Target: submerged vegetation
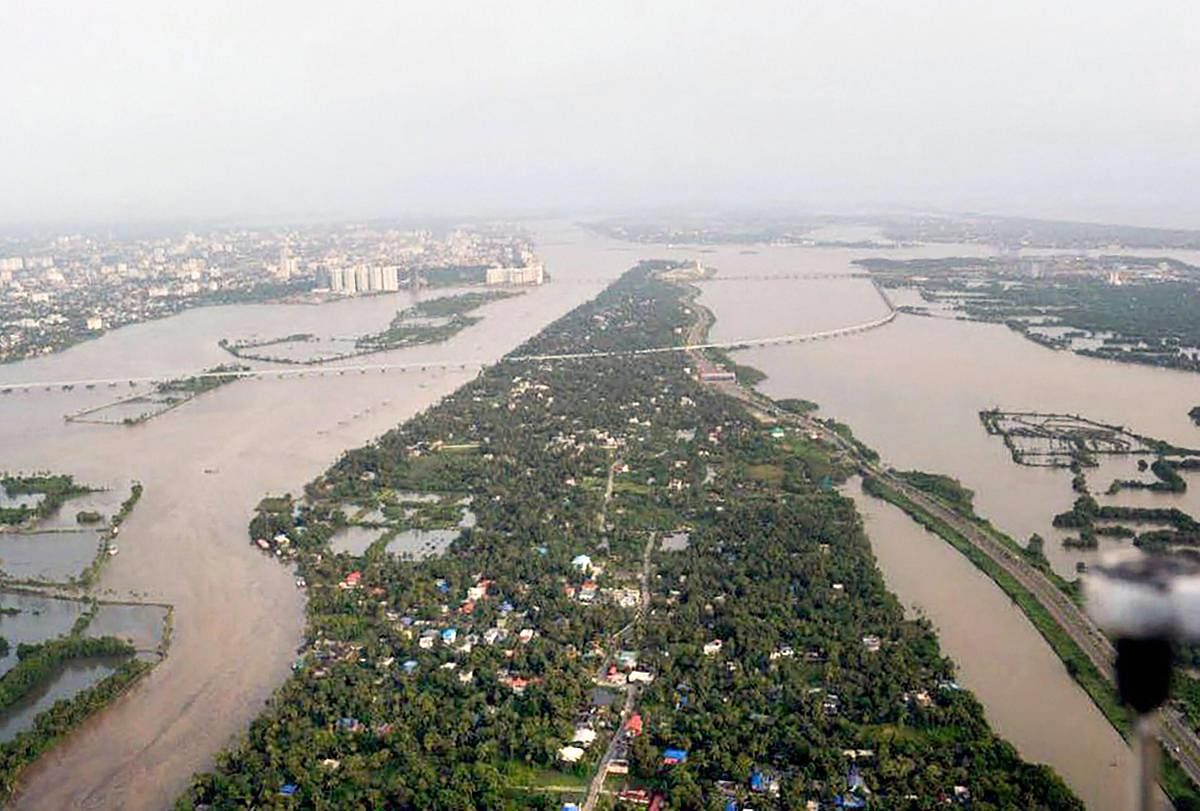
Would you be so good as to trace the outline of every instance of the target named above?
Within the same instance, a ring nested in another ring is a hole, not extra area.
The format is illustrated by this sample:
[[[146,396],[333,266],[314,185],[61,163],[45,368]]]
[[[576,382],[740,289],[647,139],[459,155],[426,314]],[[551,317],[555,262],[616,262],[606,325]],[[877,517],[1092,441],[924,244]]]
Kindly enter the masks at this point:
[[[1040,412],[1008,411],[990,409],[979,412],[980,419],[989,434],[1001,437],[1016,463],[1031,466],[1070,467],[1078,473],[1078,468],[1096,466],[1098,455],[1172,455],[1185,457],[1200,454],[1200,451],[1175,446],[1167,442],[1139,435],[1121,426],[1104,424],[1077,415]]]
[[[35,718],[33,728],[19,733],[12,739],[0,744],[0,801],[7,799],[15,788],[21,770],[51,748],[64,736],[124,692],[153,667],[152,663],[136,658],[129,658],[111,674],[93,686],[81,691],[70,698],[59,701]]]
[[[135,649],[128,642],[112,636],[92,637],[85,635],[99,604],[94,600],[75,599],[63,595],[91,584],[110,552],[109,543],[123,520],[129,515],[142,493],[142,485],[134,483],[128,496],[100,531],[97,553],[85,571],[68,582],[32,584],[51,588],[47,591],[24,584],[21,592],[27,595],[52,595],[52,599],[81,602],[87,605],[66,635],[16,645],[17,662],[0,677],[0,711],[8,713],[22,711],[22,706],[51,686],[72,662],[102,663],[115,670],[93,686],[61,699],[32,718],[33,726],[0,743],[0,803],[11,796],[19,773],[69,731],[126,689],[154,665],[134,657]],[[18,516],[23,534],[36,539],[39,521],[55,516],[73,498],[101,491],[79,484],[68,474],[38,474],[34,475],[8,475],[0,479],[7,498],[37,497],[36,505],[22,510]],[[92,527],[103,522],[105,516],[93,508],[74,512],[74,522]],[[5,617],[18,617],[23,612],[8,605],[0,610]],[[0,639],[0,656],[9,654],[9,640]],[[166,630],[157,652],[165,653]],[[81,536],[96,537],[95,532],[79,532]]]
[[[469,314],[485,304],[522,294],[514,291],[493,290],[468,292],[456,295],[425,300],[397,313],[387,329],[379,333],[360,336],[354,345],[360,354],[444,341],[482,319]]]
[[[251,367],[235,364],[222,364],[203,370],[200,374],[158,382],[150,392],[137,394],[76,412],[65,417],[67,422],[83,422],[132,426],[139,425],[179,407],[202,394],[238,380]]]
[[[180,395],[187,399],[240,379],[240,373],[249,371],[250,367],[237,364],[221,364],[210,368],[206,368],[200,375],[170,380],[156,384],[157,394],[171,396]]]
[[[68,499],[94,491],[90,488],[79,484],[70,475],[50,474],[26,475],[5,475],[0,478],[0,487],[9,499],[17,499],[23,496],[31,497],[28,502],[14,506],[5,506],[0,502],[0,525],[18,525],[44,518],[54,514]]]
[[[916,287],[927,306],[904,308],[908,312],[924,315],[953,314],[961,318],[1005,324],[1035,342],[1056,349],[1069,349],[1085,356],[1200,372],[1200,321],[1195,315],[1200,309],[1200,269],[1173,259],[1123,255],[1092,258],[1073,256],[1020,259],[986,257],[897,260],[875,258],[858,260],[884,287]]]
[[[519,291],[499,290],[485,290],[425,299],[403,310],[398,311],[386,329],[377,333],[364,334],[352,339],[325,339],[311,333],[300,333],[276,338],[235,341],[223,338],[218,345],[237,358],[295,365],[313,365],[400,348],[443,342],[481,320],[473,311],[488,303],[523,294]],[[291,352],[298,346],[306,351],[298,354]]]
[[[107,656],[133,656],[134,650],[128,642],[111,637],[98,638],[77,636],[68,636],[33,645],[20,644],[17,649],[18,663],[0,678],[0,711],[9,707],[35,689],[47,683],[59,670],[63,664],[73,659]]]
[[[909,621],[882,581],[852,502],[827,486],[852,470],[830,447],[791,428],[761,426],[736,401],[702,385],[685,372],[687,359],[663,353],[497,364],[431,409],[367,446],[348,452],[298,498],[265,499],[253,519],[251,536],[292,554],[309,592],[307,641],[294,673],[240,743],[219,757],[214,771],[198,776],[178,807],[259,807],[273,804],[448,809],[555,808],[580,797],[610,737],[633,719],[620,711],[626,701],[638,712],[637,728],[617,743],[624,784],[663,794],[671,808],[698,809],[754,797],[755,808],[801,808],[809,800],[859,807],[868,795],[887,808],[924,808],[952,795],[981,807],[1082,808],[1050,768],[1027,764],[988,728],[978,701],[958,686],[927,622]],[[657,265],[647,262],[531,340],[517,355],[622,351],[677,342],[691,318],[683,290],[654,278]],[[439,557],[410,561],[371,547],[361,556],[332,553],[327,540],[346,519],[340,504],[379,504],[399,490],[469,497],[478,519]],[[658,548],[661,537],[684,526],[690,538],[685,548]]]
[[[1016,463],[1036,466],[1069,467],[1073,474],[1072,488],[1078,496],[1072,508],[1053,517],[1053,526],[1062,529],[1076,529],[1079,533],[1062,541],[1065,546],[1078,549],[1096,549],[1101,537],[1120,539],[1132,538],[1134,545],[1154,552],[1176,547],[1200,547],[1200,523],[1176,507],[1155,508],[1099,504],[1089,488],[1085,469],[1098,466],[1097,457],[1104,455],[1139,455],[1138,468],[1153,474],[1156,480],[1118,479],[1112,481],[1106,491],[1111,497],[1124,489],[1137,489],[1160,493],[1178,494],[1187,491],[1187,482],[1179,471],[1200,469],[1200,457],[1196,451],[1133,433],[1120,426],[1106,425],[1074,415],[1050,414],[1031,412],[1004,412],[994,409],[980,412],[980,418],[989,433],[1002,436]],[[1139,534],[1128,524],[1157,525]],[[1144,456],[1155,455],[1154,461],[1147,464]]]

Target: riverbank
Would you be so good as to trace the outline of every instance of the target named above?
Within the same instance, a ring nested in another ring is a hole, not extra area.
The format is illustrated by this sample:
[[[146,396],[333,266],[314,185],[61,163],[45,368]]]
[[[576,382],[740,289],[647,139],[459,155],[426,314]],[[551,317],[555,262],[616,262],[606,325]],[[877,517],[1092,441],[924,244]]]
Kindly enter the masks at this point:
[[[171,654],[117,702],[43,756],[24,773],[13,808],[67,808],[83,804],[97,808],[157,809],[170,806],[194,773],[211,766],[213,754],[243,733],[277,685],[286,680],[303,629],[304,603],[291,571],[246,545],[245,522],[265,492],[294,492],[348,448],[360,445],[433,404],[475,376],[478,363],[495,359],[604,286],[597,282],[544,286],[489,305],[485,319],[441,344],[380,354],[381,362],[412,365],[402,374],[336,374],[278,379],[250,379],[223,386],[135,429],[63,422],[62,415],[103,401],[106,390],[39,391],[0,398],[0,445],[12,467],[71,469],[84,481],[104,482],[133,475],[145,485],[145,495],[121,530],[121,554],[105,563],[93,591],[104,599],[141,599],[174,605]],[[407,294],[338,301],[318,308],[295,305],[256,305],[194,309],[178,316],[118,330],[54,356],[3,369],[0,386],[27,380],[178,376],[179,370],[209,368],[229,359],[216,343],[221,337],[326,330],[344,333],[385,327]],[[561,278],[597,280],[618,275],[629,258],[588,241],[553,234],[543,254]],[[420,368],[427,361],[454,359],[452,368]]]
[[[1040,599],[1004,568],[945,520],[934,515],[896,489],[875,478],[863,478],[863,491],[896,506],[917,523],[948,543],[997,584],[1014,602],[1051,647],[1074,679],[1122,737],[1128,741],[1133,733],[1128,711],[1118,702],[1110,665],[1099,666]],[[1199,774],[1200,759],[1194,735],[1185,735],[1186,726],[1177,719],[1167,727],[1167,756],[1162,758],[1160,784],[1173,803],[1182,808],[1200,804],[1200,791],[1193,775]],[[1077,598],[1078,589],[1068,588],[1064,592]],[[978,521],[973,515],[963,515],[964,520]],[[1010,539],[1006,539],[1011,548],[1017,545]]]

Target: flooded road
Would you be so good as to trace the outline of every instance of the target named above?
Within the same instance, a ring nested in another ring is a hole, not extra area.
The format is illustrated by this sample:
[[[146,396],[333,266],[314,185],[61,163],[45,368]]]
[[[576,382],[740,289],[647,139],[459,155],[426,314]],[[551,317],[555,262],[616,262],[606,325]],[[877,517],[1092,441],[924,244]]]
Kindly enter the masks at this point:
[[[214,754],[241,733],[286,676],[303,632],[303,599],[288,569],[249,546],[245,529],[254,506],[266,493],[296,492],[347,449],[363,444],[437,401],[473,377],[475,371],[430,371],[241,381],[220,388],[134,428],[63,422],[63,415],[111,400],[109,389],[13,393],[0,398],[0,456],[8,469],[67,471],[88,484],[126,486],[132,478],[145,484],[144,496],[120,531],[121,554],[106,562],[94,593],[116,599],[142,599],[174,605],[172,643],[168,656],[141,683],[25,772],[14,808],[169,808],[195,771],[208,767]],[[173,374],[231,361],[216,344],[220,338],[293,333],[312,325],[359,334],[382,327],[409,299],[400,294],[348,300],[324,306],[256,305],[205,308],[115,331],[60,354],[0,368],[0,382]],[[563,280],[478,309],[483,320],[445,343],[370,356],[385,363],[432,359],[495,360],[603,287],[636,261],[634,255],[570,229],[542,232],[541,255],[552,275]]]

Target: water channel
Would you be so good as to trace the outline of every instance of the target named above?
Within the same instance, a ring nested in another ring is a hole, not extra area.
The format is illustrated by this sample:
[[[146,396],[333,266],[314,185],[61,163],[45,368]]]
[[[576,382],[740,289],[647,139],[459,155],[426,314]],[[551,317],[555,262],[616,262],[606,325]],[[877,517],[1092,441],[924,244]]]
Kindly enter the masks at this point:
[[[14,808],[169,808],[195,771],[208,767],[214,754],[241,733],[287,674],[303,629],[303,598],[288,569],[249,545],[245,527],[256,503],[267,493],[297,492],[347,449],[363,444],[449,394],[477,372],[457,369],[246,380],[221,387],[136,427],[64,422],[64,416],[114,399],[108,386],[0,395],[0,454],[8,471],[64,471],[87,483],[142,481],[145,495],[121,529],[120,555],[106,561],[95,593],[102,598],[145,600],[174,605],[172,643],[168,657],[127,696],[77,731],[24,774]],[[244,305],[201,308],[164,319],[126,327],[54,355],[0,367],[0,386],[17,382],[176,375],[232,361],[216,342],[301,333],[357,335],[384,329],[396,312],[416,300],[410,292],[319,305]],[[372,362],[494,361],[597,292],[635,262],[638,254],[569,226],[549,225],[539,230],[539,253],[556,280],[519,296],[490,303],[473,312],[483,319],[444,343],[376,354]]]
[[[886,327],[833,340],[755,348],[735,353],[736,359],[768,374],[760,389],[773,397],[803,397],[821,404],[820,414],[845,422],[890,465],[953,475],[974,490],[977,511],[1022,542],[1035,532],[1046,538],[1046,552],[1057,571],[1074,578],[1076,561],[1094,559],[1096,553],[1065,549],[1060,541],[1067,534],[1049,526],[1053,515],[1069,508],[1075,497],[1067,470],[1019,466],[1000,439],[985,433],[977,412],[990,407],[1076,414],[1186,446],[1200,445],[1200,434],[1186,414],[1199,401],[1200,380],[1190,374],[1092,359],[1040,347],[1003,326],[902,314]],[[1005,595],[949,546],[923,531],[894,508],[865,497],[853,489],[886,580],[906,605],[918,607],[937,627],[944,651],[959,665],[963,683],[978,695],[992,724],[1029,759],[1051,764],[1092,809],[1128,808],[1129,751],[1037,633]],[[700,302],[715,312],[712,340],[723,341],[816,331],[877,319],[887,308],[866,280],[775,281],[741,285],[720,281],[720,276],[858,273],[850,260],[870,255],[900,258],[973,255],[982,251],[977,245],[934,245],[888,251],[764,246],[749,254],[743,245],[671,249],[669,255],[701,261],[717,269],[717,280],[701,283]],[[1185,473],[1192,486],[1186,494],[1166,495],[1131,490],[1101,502],[1179,507],[1200,515],[1200,477]],[[1115,476],[1138,478],[1132,458],[1108,459],[1089,479],[1093,490],[1101,493]]]
[[[147,600],[175,605],[173,641],[169,656],[126,698],[85,726],[26,774],[15,807],[161,808],[170,804],[196,770],[241,732],[287,673],[303,628],[302,596],[287,569],[247,544],[246,521],[264,494],[297,491],[347,449],[361,444],[434,403],[475,375],[468,369],[239,380],[136,427],[64,422],[62,416],[112,400],[109,388],[18,392],[0,397],[0,447],[9,470],[61,470],[89,483],[143,481],[146,494],[121,531],[121,555],[106,562],[96,593],[102,598]],[[1072,573],[1078,554],[1061,549],[1047,529],[1050,517],[1072,501],[1068,473],[1015,465],[999,439],[985,435],[976,413],[986,407],[1069,411],[1186,445],[1200,437],[1186,415],[1200,386],[1188,375],[1083,358],[1034,345],[1003,327],[902,315],[880,330],[818,343],[758,348],[737,355],[770,375],[761,388],[771,395],[814,399],[895,465],[952,474],[975,490],[978,511],[1020,539],[1041,531],[1056,568]],[[883,505],[859,499],[890,588],[930,617],[967,685],[982,699],[991,722],[1030,759],[1048,762],[1095,808],[1125,808],[1118,775],[1128,774],[1128,751],[1005,596],[956,554]],[[849,262],[858,256],[948,256],[987,253],[981,246],[939,245],[888,251],[830,248],[720,246],[701,250],[613,243],[558,224],[541,230],[538,249],[555,281],[521,296],[487,304],[475,313],[484,319],[443,344],[382,353],[370,359],[386,363],[494,360],[600,289],[639,258],[674,256],[702,261],[726,275],[859,272]],[[216,341],[295,334],[352,335],[381,330],[414,296],[405,292],[320,305],[249,305],[205,308],[120,330],[52,356],[0,368],[0,383],[177,374],[231,361]],[[703,282],[701,302],[715,311],[714,341],[819,331],[878,318],[887,306],[863,278],[733,283]]]

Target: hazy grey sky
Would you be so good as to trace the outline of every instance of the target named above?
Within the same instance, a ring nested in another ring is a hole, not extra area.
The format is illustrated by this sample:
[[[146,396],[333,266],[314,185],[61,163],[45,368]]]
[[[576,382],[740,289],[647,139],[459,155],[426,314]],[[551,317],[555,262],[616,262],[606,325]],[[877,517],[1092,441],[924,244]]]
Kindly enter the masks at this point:
[[[370,2],[113,0],[66,2],[9,1],[0,6],[0,221],[241,216],[346,215],[489,211],[533,207],[793,204],[830,210],[856,203],[908,203],[1023,213],[1146,221],[1200,227],[1200,4],[1193,2],[806,2],[768,3],[642,2]]]

